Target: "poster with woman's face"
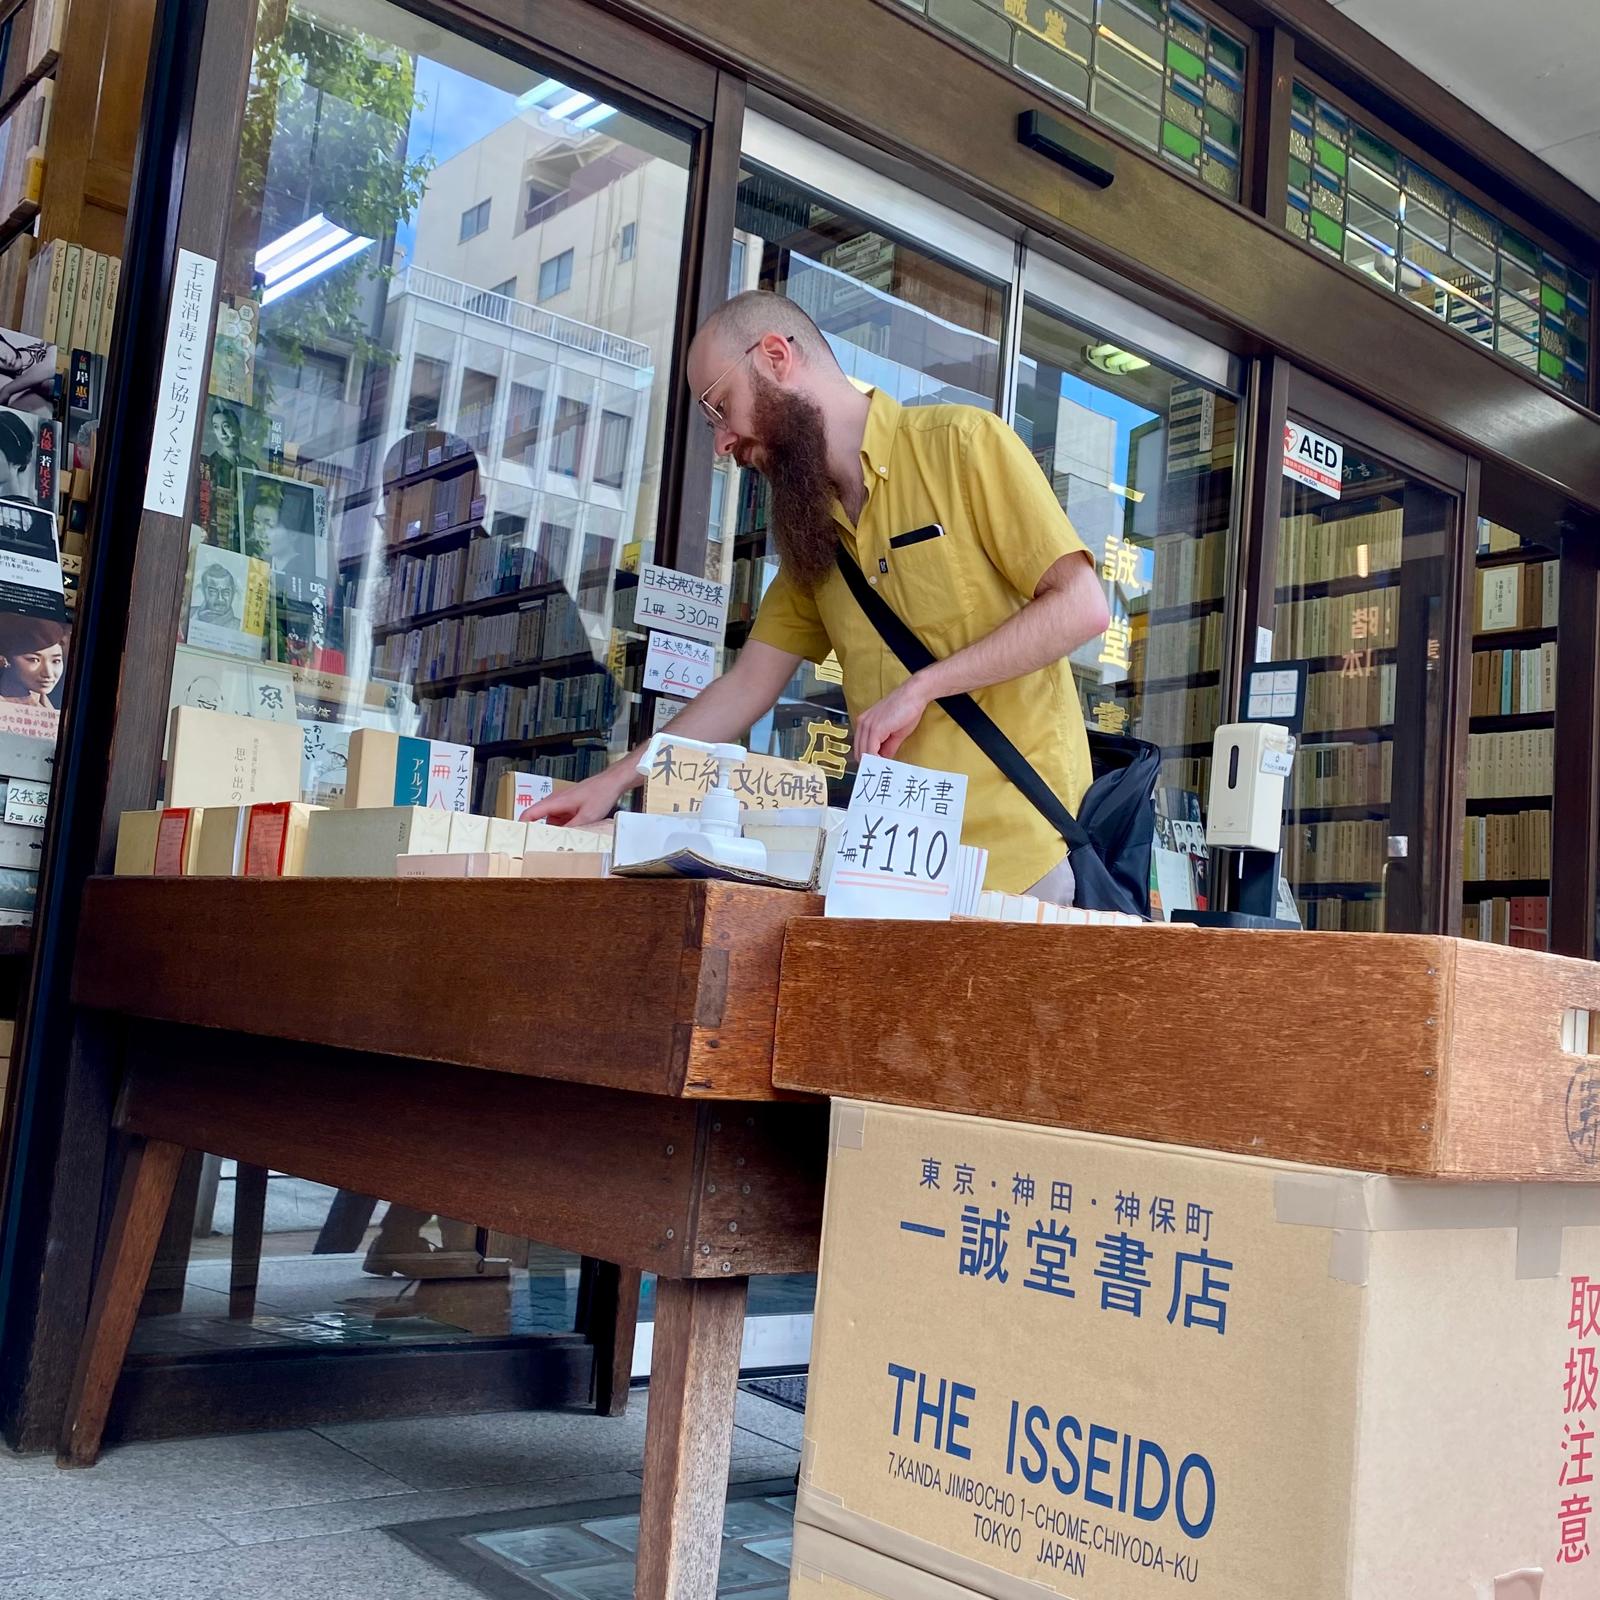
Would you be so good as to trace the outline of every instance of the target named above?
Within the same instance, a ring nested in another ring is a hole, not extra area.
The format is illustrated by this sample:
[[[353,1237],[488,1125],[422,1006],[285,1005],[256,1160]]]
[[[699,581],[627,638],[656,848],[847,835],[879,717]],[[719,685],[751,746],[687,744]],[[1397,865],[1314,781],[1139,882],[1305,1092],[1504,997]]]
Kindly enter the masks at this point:
[[[0,406],[45,417],[53,414],[57,379],[55,346],[21,333],[0,328]]]
[[[326,496],[323,487],[299,480],[247,469],[241,472],[245,554],[268,562],[275,577],[327,582],[329,578]]]
[[[0,499],[49,508],[55,491],[57,425],[53,418],[0,407]]]

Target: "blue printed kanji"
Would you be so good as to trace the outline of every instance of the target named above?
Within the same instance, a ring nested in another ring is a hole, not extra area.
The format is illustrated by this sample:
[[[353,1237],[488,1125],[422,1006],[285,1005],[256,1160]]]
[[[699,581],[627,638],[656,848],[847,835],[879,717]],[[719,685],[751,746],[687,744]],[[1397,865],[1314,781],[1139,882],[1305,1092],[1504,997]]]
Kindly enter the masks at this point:
[[[1035,1182],[1032,1175],[1014,1174],[1012,1190],[1014,1202],[1020,1205],[1031,1205],[1035,1197]]]
[[[923,1158],[921,1179],[919,1187],[936,1189],[940,1188],[940,1162],[934,1158]]]
[[[1026,1236],[1026,1243],[1032,1263],[1024,1283],[1024,1288],[1075,1299],[1075,1291],[1071,1286],[1067,1264],[1077,1254],[1077,1240],[1071,1235],[1068,1225],[1052,1219],[1029,1226]]]
[[[998,1209],[992,1217],[983,1215],[974,1204],[962,1208],[962,1240],[958,1261],[958,1274],[1006,1283],[1009,1277],[1005,1264],[1008,1247],[1007,1235],[1010,1229],[1010,1215],[1005,1209]]]
[[[1070,1182],[1056,1181],[1052,1183],[1050,1204],[1052,1212],[1064,1212],[1070,1214],[1072,1210],[1073,1187]]]
[[[1215,1256],[1203,1247],[1196,1253],[1179,1252],[1175,1258],[1172,1301],[1166,1319],[1171,1324],[1178,1316],[1181,1302],[1183,1326],[1209,1328],[1221,1335],[1225,1335],[1227,1304],[1224,1297],[1231,1282],[1220,1274],[1234,1269],[1231,1261]],[[1186,1278],[1192,1283],[1197,1281],[1198,1287],[1185,1291]]]
[[[1144,1241],[1124,1232],[1105,1235],[1095,1243],[1102,1260],[1094,1270],[1094,1276],[1102,1280],[1101,1309],[1124,1311],[1136,1318],[1142,1316],[1142,1293],[1153,1285],[1146,1269],[1153,1253]]]
[[[958,1195],[970,1195],[974,1192],[973,1185],[975,1170],[971,1165],[958,1163],[955,1168],[955,1185],[954,1192]]]
[[[1210,1228],[1213,1214],[1211,1210],[1190,1202],[1186,1209],[1186,1235],[1200,1235],[1203,1242],[1209,1242]]]
[[[1149,1221],[1151,1233],[1176,1233],[1175,1203],[1171,1198],[1156,1197],[1151,1200]]]
[[[1125,1225],[1138,1222],[1141,1213],[1141,1203],[1136,1195],[1123,1192],[1119,1190],[1115,1199],[1115,1218],[1118,1223]]]

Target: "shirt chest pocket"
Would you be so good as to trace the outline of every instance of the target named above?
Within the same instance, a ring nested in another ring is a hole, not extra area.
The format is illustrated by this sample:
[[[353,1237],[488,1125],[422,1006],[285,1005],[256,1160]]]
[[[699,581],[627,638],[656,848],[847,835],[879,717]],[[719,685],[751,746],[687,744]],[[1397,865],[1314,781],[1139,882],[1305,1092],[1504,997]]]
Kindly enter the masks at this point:
[[[955,550],[955,541],[936,523],[891,536],[886,556],[888,572],[880,577],[885,597],[904,621],[930,644],[968,612],[964,578]]]

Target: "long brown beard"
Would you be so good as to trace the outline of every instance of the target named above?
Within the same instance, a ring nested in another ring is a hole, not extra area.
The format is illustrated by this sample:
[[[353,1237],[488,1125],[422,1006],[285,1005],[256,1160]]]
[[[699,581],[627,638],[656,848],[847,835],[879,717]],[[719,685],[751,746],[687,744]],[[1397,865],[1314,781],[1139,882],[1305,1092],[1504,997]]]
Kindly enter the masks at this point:
[[[836,493],[827,468],[826,433],[820,408],[812,401],[755,374],[752,415],[762,443],[765,464],[763,470],[772,493],[772,533],[783,568],[802,592],[811,593],[834,567],[837,536],[831,509]]]

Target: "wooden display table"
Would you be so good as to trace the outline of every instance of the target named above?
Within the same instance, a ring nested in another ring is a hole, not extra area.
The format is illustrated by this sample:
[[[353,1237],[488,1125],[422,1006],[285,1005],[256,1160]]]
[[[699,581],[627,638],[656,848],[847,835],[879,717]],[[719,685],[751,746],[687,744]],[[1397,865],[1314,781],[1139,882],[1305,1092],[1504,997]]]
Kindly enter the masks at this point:
[[[1600,964],[1445,937],[1276,932],[1263,935],[1158,925],[1114,928],[850,923],[802,917],[788,927],[773,1082],[795,1090],[1395,1175],[1452,1179],[1600,1181]],[[825,1006],[827,1029],[808,1021]]]
[[[547,1243],[659,1277],[637,1582],[639,1596],[701,1600],[714,1594],[748,1276],[815,1269],[825,1160],[826,1107],[772,1089],[771,1062],[783,928],[791,915],[820,903],[788,892],[672,881],[196,880],[94,879],[87,892],[74,986],[78,1004],[113,1016],[126,1060],[115,1124],[131,1141],[61,1448],[64,1464],[94,1461],[184,1151],[202,1150]]]

